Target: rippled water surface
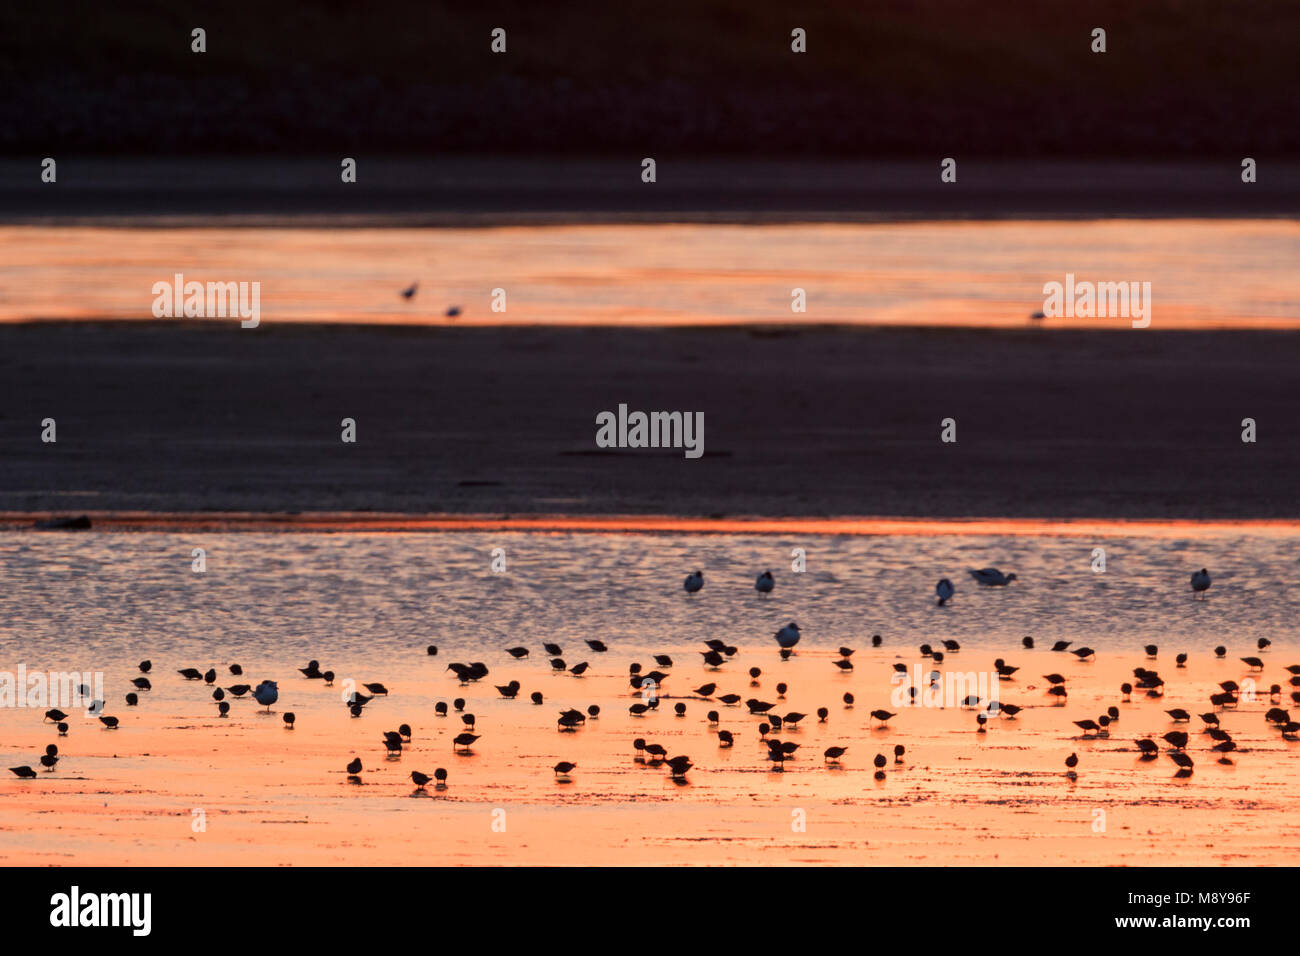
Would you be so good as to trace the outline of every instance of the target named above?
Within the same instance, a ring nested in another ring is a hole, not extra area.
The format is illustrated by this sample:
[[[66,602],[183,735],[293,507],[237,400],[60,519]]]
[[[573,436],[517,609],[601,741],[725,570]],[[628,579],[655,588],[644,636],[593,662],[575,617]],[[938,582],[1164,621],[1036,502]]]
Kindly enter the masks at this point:
[[[1273,531],[1188,537],[1080,539],[1047,537],[867,536],[654,535],[569,533],[329,534],[0,534],[0,658],[76,658],[99,667],[165,651],[232,658],[322,656],[401,658],[431,642],[451,653],[481,652],[511,643],[568,642],[594,636],[621,650],[693,645],[716,635],[734,644],[763,644],[787,620],[799,621],[807,646],[829,648],[883,634],[891,645],[911,645],[947,635],[977,646],[1019,640],[1022,635],[1085,640],[1094,647],[1132,650],[1142,641],[1173,635],[1193,649],[1268,638],[1278,644],[1292,642],[1300,603],[1300,534]],[[989,565],[1016,572],[1019,579],[1006,588],[980,588],[965,571]],[[1215,583],[1207,600],[1192,600],[1187,577],[1201,566],[1212,568]],[[959,587],[951,606],[935,607],[933,583],[946,575]],[[706,589],[689,599],[681,589],[682,577],[695,567],[705,571]],[[772,568],[778,581],[774,595],[762,599],[752,589],[754,575]],[[190,570],[194,547],[206,549],[207,572]],[[806,573],[791,572],[793,548],[806,551]],[[495,547],[505,549],[506,573],[489,569]],[[1106,572],[1092,571],[1096,546],[1106,549]]]

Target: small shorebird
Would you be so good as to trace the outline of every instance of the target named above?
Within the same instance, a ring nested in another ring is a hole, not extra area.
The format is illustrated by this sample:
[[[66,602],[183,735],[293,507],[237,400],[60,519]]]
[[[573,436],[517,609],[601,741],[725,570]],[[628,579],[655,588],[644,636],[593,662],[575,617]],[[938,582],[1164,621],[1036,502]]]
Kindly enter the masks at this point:
[[[453,750],[460,750],[465,753],[469,753],[471,745],[482,736],[469,733],[461,733],[453,741]]]
[[[22,766],[9,768],[11,772],[21,779],[32,779],[36,778],[37,774],[30,766]]]
[[[774,588],[774,578],[770,570],[766,570],[757,576],[754,587],[757,592],[761,594],[767,594],[772,592]]]
[[[187,668],[178,670],[178,673],[187,680],[201,680],[204,674],[195,668]]]
[[[503,698],[510,699],[516,699],[521,685],[517,680],[513,680],[506,685],[496,685],[496,688]]]
[[[525,647],[519,646],[517,647],[508,648],[506,652],[516,659],[520,659],[529,656],[529,650]]]
[[[562,776],[566,777],[576,768],[577,764],[572,762],[564,761],[560,761],[552,768],[556,777]]]
[[[1211,585],[1211,577],[1207,569],[1203,568],[1201,570],[1193,573],[1190,579],[1190,584],[1194,594],[1203,594],[1208,590]]]
[[[686,576],[683,586],[685,591],[689,594],[693,594],[701,590],[704,585],[704,577],[702,571],[698,570]]]
[[[935,589],[938,598],[937,602],[938,606],[944,606],[953,596],[955,592],[955,587],[949,578],[942,578],[937,583]]]
[[[424,790],[426,786],[432,778],[422,772],[416,771],[412,771],[410,775],[411,780],[416,784],[417,789]]]
[[[977,570],[970,570],[969,574],[979,583],[986,586],[1005,586],[1017,578],[1016,573],[1005,574],[995,567],[989,567]]]
[[[833,746],[826,749],[824,753],[824,760],[828,762],[833,762],[838,763],[840,758],[847,752],[848,747]]]
[[[409,301],[416,295],[418,288],[418,281],[414,282],[400,293],[403,298]]]

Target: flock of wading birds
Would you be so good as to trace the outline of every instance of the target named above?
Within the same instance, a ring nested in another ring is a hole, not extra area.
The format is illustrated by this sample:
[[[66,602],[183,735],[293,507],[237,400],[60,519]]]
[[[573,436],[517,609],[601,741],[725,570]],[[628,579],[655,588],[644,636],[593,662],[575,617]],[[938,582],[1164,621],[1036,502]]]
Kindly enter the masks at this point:
[[[692,700],[715,701],[726,707],[745,706],[751,716],[759,717],[758,737],[775,769],[780,771],[802,745],[774,736],[785,728],[794,728],[809,715],[793,711],[778,716],[775,703],[731,693],[717,695],[718,684],[709,681],[693,691]],[[1237,744],[1221,726],[1219,714],[1238,705],[1244,689],[1229,679],[1209,699],[1209,710],[1198,715],[1220,763],[1230,763]],[[631,663],[628,683],[641,700],[628,707],[631,716],[641,718],[659,709],[659,689],[670,674],[659,670],[643,671],[641,663]],[[277,681],[265,680],[255,686],[242,683],[213,688],[210,694],[221,718],[229,716],[231,699],[250,698],[269,710],[279,697]],[[637,763],[669,769],[671,779],[682,784],[693,764],[688,755],[671,756],[664,746],[638,738],[633,741]],[[961,707],[976,710],[976,731],[983,734],[991,718],[1015,719],[1022,707],[973,695],[961,700]],[[1283,687],[1274,683],[1268,690],[1271,707],[1263,717],[1288,741],[1300,741],[1300,725],[1280,706]],[[1162,698],[1166,682],[1154,669],[1135,667],[1133,681],[1121,684],[1122,703],[1139,691],[1149,698]],[[1186,751],[1191,738],[1186,731],[1174,730],[1161,735],[1180,778],[1192,775],[1195,764]],[[476,720],[462,697],[451,702],[465,729],[453,739],[453,751],[468,755],[481,736],[475,733]],[[1108,737],[1121,712],[1113,704],[1095,719],[1074,720],[1084,739]],[[343,699],[353,718],[362,717],[369,702],[389,692],[382,683],[361,683],[367,693],[353,691]],[[706,670],[720,671],[739,649],[712,638],[701,653]],[[560,732],[574,732],[590,718],[598,718],[601,708],[593,704],[585,710],[564,709],[556,722]],[[406,723],[382,735],[387,760],[400,759],[404,744],[410,744],[413,730]],[[486,663],[453,663],[447,667],[464,687],[490,675]],[[551,669],[581,677],[590,665],[585,661],[569,667],[558,644],[544,643]],[[782,661],[789,658],[802,637],[796,622],[791,622],[774,634]],[[982,586],[1005,587],[1017,578],[993,567],[968,572]],[[142,661],[126,706],[137,706],[140,694],[151,690],[152,661]],[[438,767],[431,776],[414,769],[409,776],[419,791],[432,782],[439,790],[447,786],[448,770]],[[919,652],[937,665],[960,648],[957,641],[943,640],[941,650],[924,643]],[[1046,694],[1062,705],[1068,696],[1065,676],[1055,673],[1043,675],[1048,684]],[[300,670],[304,678],[332,685],[336,675],[313,660]],[[216,685],[217,669],[184,668],[177,672],[186,680]],[[1050,650],[1088,660],[1096,654],[1090,647],[1071,648],[1072,641],[1056,641]],[[1161,746],[1150,737],[1134,741],[1143,761],[1157,760]],[[104,714],[104,701],[94,701],[88,710],[108,730],[118,729],[119,718]],[[1190,576],[1193,596],[1204,596],[1212,581],[1205,568]],[[53,772],[60,758],[57,744],[50,743],[38,760],[45,770]],[[43,718],[54,723],[60,737],[69,733],[68,714],[53,708]],[[1300,665],[1288,665],[1291,703],[1300,703]],[[689,597],[704,589],[704,575],[698,570],[686,576],[683,587]],[[763,571],[753,585],[760,595],[770,594],[776,585],[771,571]],[[956,591],[947,577],[935,585],[939,605],[946,605]],[[345,768],[348,782],[361,783],[364,766],[355,755]],[[837,766],[849,748],[831,745],[823,753],[825,764]],[[852,671],[853,648],[841,647],[834,665],[842,671]],[[494,687],[502,699],[517,699],[522,691],[519,681]],[[1012,681],[1018,669],[999,658],[994,662],[1000,681]],[[560,760],[552,769],[557,778],[567,783],[577,764]],[[737,739],[731,730],[715,729],[719,747],[732,747]],[[1182,708],[1166,710],[1174,724],[1191,722],[1193,715]],[[874,757],[875,778],[883,781],[888,758],[881,752]],[[1256,655],[1239,658],[1253,672],[1263,672],[1266,663]],[[1072,752],[1065,760],[1068,779],[1077,778],[1078,755]],[[18,778],[31,779],[38,775],[30,765],[9,768]],[[898,715],[879,708],[869,713],[882,726]],[[598,638],[584,641],[592,653],[604,654],[610,649]],[[530,649],[519,645],[504,652],[516,660],[530,657]],[[654,654],[655,666],[672,669],[674,660],[668,654]],[[719,727],[720,711],[709,710],[706,718],[711,729]],[[439,700],[434,709],[440,719],[449,716],[448,703]],[[903,763],[906,749],[900,744],[893,748],[894,763]],[[281,716],[286,729],[294,728],[295,714],[288,711]],[[679,699],[673,706],[678,717],[686,714],[686,703]],[[759,685],[760,668],[749,669],[752,687]],[[817,708],[818,723],[829,720],[829,708]],[[1145,645],[1147,658],[1157,659],[1157,645]],[[545,703],[541,691],[529,695],[534,706]],[[1271,642],[1263,637],[1256,642],[1259,652],[1267,651]],[[787,685],[779,682],[775,688],[779,699],[786,697]],[[240,664],[230,664],[230,676],[243,676]],[[1175,666],[1184,668],[1188,654],[1178,653]],[[844,693],[845,708],[854,706],[854,694]],[[937,670],[929,675],[933,687],[942,678]],[[894,670],[905,675],[908,665],[895,662]],[[1034,649],[1033,637],[1024,637],[1023,648]],[[1226,647],[1218,646],[1215,657],[1225,658]],[[913,686],[907,690],[914,703],[918,690]],[[872,636],[872,646],[880,647],[883,638]],[[426,654],[436,656],[439,648],[429,645]]]

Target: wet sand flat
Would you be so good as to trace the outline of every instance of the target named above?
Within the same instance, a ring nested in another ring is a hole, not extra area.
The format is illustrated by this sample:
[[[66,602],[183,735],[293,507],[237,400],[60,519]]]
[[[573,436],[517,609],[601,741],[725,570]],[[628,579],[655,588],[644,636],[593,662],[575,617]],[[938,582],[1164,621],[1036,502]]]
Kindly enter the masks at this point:
[[[205,511],[727,516],[746,515],[1198,519],[1295,518],[1300,426],[1292,412],[1300,382],[1300,333],[1283,331],[1036,330],[805,327],[468,329],[265,325],[257,330],[162,323],[0,325],[0,369],[8,397],[0,418],[0,512]],[[705,416],[704,456],[690,461],[678,450],[598,449],[595,416],[622,403],[633,409],[701,411]],[[57,419],[58,444],[41,443],[41,422]],[[357,444],[339,442],[344,417],[357,421]],[[941,420],[957,420],[957,443],[940,442]],[[1258,442],[1241,442],[1241,421],[1256,419]]]
[[[159,668],[160,699],[121,713],[124,726],[109,732],[75,714],[69,736],[60,740],[36,712],[2,711],[6,759],[56,740],[67,755],[55,773],[0,786],[0,848],[12,864],[447,864],[745,864],[1012,865],[1287,864],[1300,848],[1300,825],[1290,819],[1300,772],[1300,744],[1287,744],[1263,719],[1268,695],[1219,715],[1240,746],[1230,766],[1216,763],[1198,721],[1174,725],[1163,709],[1182,706],[1195,713],[1220,680],[1251,677],[1241,662],[1195,653],[1184,670],[1134,654],[1105,653],[1093,664],[1062,654],[1009,646],[949,654],[945,672],[989,670],[996,655],[1022,668],[1001,687],[1001,700],[1026,707],[1016,719],[998,718],[977,735],[974,709],[891,706],[893,662],[927,665],[912,650],[861,648],[852,673],[837,673],[832,652],[809,650],[782,664],[772,648],[745,648],[719,671],[705,670],[691,648],[679,648],[657,713],[632,718],[623,654],[608,653],[582,678],[550,673],[544,659],[497,663],[483,684],[459,687],[441,657],[404,661],[399,679],[356,720],[342,706],[340,688],[285,676],[286,662],[243,661],[247,672],[281,674],[281,700],[266,717],[248,700],[236,701],[230,719],[219,720],[204,688]],[[740,708],[691,699],[690,690],[705,682],[811,715],[781,738],[802,744],[782,773],[765,760],[755,718]],[[1189,728],[1195,774],[1176,780],[1171,759],[1140,762],[1132,738]],[[1170,681],[1165,699],[1119,703],[1118,687],[1136,665],[1155,666]],[[434,717],[433,702],[467,696],[481,736],[470,755],[452,755],[451,738],[462,729],[459,716]],[[635,761],[632,740],[639,735],[697,763],[680,785],[663,768]],[[1109,738],[1084,739],[1070,721],[1096,715],[1111,703],[1122,713]],[[398,760],[386,760],[379,736],[402,721],[413,726],[413,742]],[[573,733],[556,730],[557,709],[596,703],[602,713]],[[546,705],[500,700],[490,685],[513,679],[546,695]],[[443,766],[451,773],[448,789],[417,792],[406,775]],[[733,749],[720,749],[703,715],[715,707],[738,740]],[[1056,671],[1067,677],[1069,702],[1053,707],[1040,674]],[[361,785],[348,784],[342,767],[354,753],[365,763]],[[1263,685],[1285,676],[1281,651],[1266,658]],[[821,752],[831,744],[850,748],[839,766],[826,766]],[[557,779],[550,767],[561,758],[578,763],[569,780]],[[878,706],[898,712],[883,729],[868,714]],[[1063,759],[1079,753],[1078,781],[1066,780]],[[884,781],[873,780],[875,753],[889,756]],[[298,728],[286,731],[278,713],[296,712]],[[679,694],[687,696],[685,717],[671,713]],[[905,763],[893,764],[892,747],[906,746]],[[745,674],[750,665],[763,668],[756,687]],[[791,686],[785,700],[775,696],[778,680]],[[829,707],[829,721],[817,723],[816,707]],[[853,709],[840,702],[846,690],[857,697]],[[196,809],[207,827],[195,833]]]

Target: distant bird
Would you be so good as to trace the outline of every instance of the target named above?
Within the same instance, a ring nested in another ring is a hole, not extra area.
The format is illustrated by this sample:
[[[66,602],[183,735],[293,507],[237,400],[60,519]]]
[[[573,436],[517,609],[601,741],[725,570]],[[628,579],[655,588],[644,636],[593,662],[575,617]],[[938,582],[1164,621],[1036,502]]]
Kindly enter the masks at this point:
[[[1271,646],[1271,641],[1267,638],[1259,638],[1257,641],[1257,649],[1262,651]]]
[[[531,702],[535,705],[540,705],[544,703],[544,698],[541,692],[532,692],[530,695]]]
[[[1067,768],[1072,769],[1078,765],[1079,759],[1076,753],[1072,753],[1065,759],[1065,764]]]
[[[461,307],[454,305],[447,308],[445,316],[449,318],[453,318],[458,317],[461,313]]]
[[[879,647],[882,645],[883,639],[880,634],[873,634],[871,639],[873,647]]]
[[[353,757],[355,758],[346,766],[346,772],[351,775],[357,775],[363,770],[361,759]]]
[[[218,704],[218,709],[219,717],[223,718],[227,717],[230,709],[230,704],[225,701],[220,701]]]
[[[547,655],[551,657],[558,657],[563,653],[560,645],[553,643],[544,643],[543,648]]]
[[[292,712],[285,712],[282,716],[282,720],[288,729],[293,729],[296,719],[296,715]]]
[[[576,665],[569,669],[570,673],[576,676],[581,676],[585,673],[589,666],[589,663],[584,661]]]
[[[108,729],[117,729],[119,722],[118,717],[108,716],[101,716],[97,719]]]
[[[797,645],[801,637],[799,628],[796,622],[792,621],[775,633],[775,638],[780,647],[784,649],[790,649]]]
[[[1145,756],[1155,756],[1158,751],[1158,746],[1153,740],[1147,739],[1143,739],[1134,741],[1140,752]]]
[[[1262,670],[1264,667],[1264,663],[1260,658],[1254,656],[1239,658],[1242,662],[1247,664],[1252,670]]]
[[[139,662],[138,669],[143,673],[147,673],[151,670],[152,664],[151,660],[146,659],[146,660]]]
[[[1167,714],[1169,714],[1174,721],[1189,721],[1191,716],[1186,710],[1179,708],[1165,710]]]
[[[1015,573],[1005,574],[995,567],[989,567],[981,569],[969,571],[970,575],[979,583],[986,586],[1006,586],[1017,577]]]
[[[1158,651],[1158,646],[1153,644],[1149,644],[1144,647],[1145,654],[1150,658],[1154,658],[1157,657]]]
[[[374,696],[388,696],[388,691],[384,684],[375,682],[377,683],[364,683],[363,686]]]
[[[767,594],[772,592],[774,588],[774,578],[770,570],[766,570],[757,576],[754,587],[757,592],[761,594]]]
[[[847,752],[848,747],[832,746],[825,750],[824,755],[824,760],[832,762],[838,762],[840,758]]]
[[[60,710],[56,708],[45,711],[44,719],[50,720],[56,722],[62,721],[66,719],[68,715]]]
[[[1207,591],[1211,585],[1211,578],[1207,569],[1203,568],[1201,570],[1193,573],[1190,579],[1190,584],[1194,594],[1202,594]]]
[[[423,790],[432,778],[425,774],[418,771],[411,771],[410,778],[416,785],[417,789]]]
[[[398,733],[404,741],[409,743],[411,741],[412,731],[410,725],[404,723],[400,725],[399,724]]]
[[[701,590],[704,585],[704,579],[702,571],[698,570],[686,576],[683,587],[688,594],[696,593]]]
[[[229,665],[229,673],[234,676],[242,676],[242,667],[237,663],[233,663]]]
[[[1178,653],[1175,658],[1177,667],[1184,667],[1189,656],[1185,653]]]
[[[438,788],[445,788],[448,775],[447,769],[441,768],[436,768],[434,775]]]
[[[133,692],[125,695],[125,701],[128,706],[136,706],[138,703],[138,695]]]
[[[33,779],[37,777],[37,773],[29,766],[10,767],[9,770],[21,779]]]
[[[1056,641],[1052,647],[1051,650],[1055,652],[1064,652],[1069,648],[1072,642],[1068,641]]]
[[[1064,676],[1057,673],[1051,673],[1053,674],[1043,675],[1044,679],[1048,681],[1051,684],[1055,685],[1064,684],[1065,680]]]
[[[468,733],[460,733],[454,740],[453,750],[459,749],[468,753],[472,744],[482,736]]]
[[[1181,750],[1185,748],[1189,740],[1189,736],[1186,732],[1178,731],[1172,731],[1162,735],[1162,738],[1176,750]]]
[[[841,670],[846,672],[854,669],[854,664],[849,660],[846,659],[842,660],[837,660],[832,663]]]
[[[409,301],[416,295],[418,288],[418,281],[411,284],[408,288],[402,290],[400,294],[405,299]]]
[[[1075,655],[1081,660],[1094,655],[1095,651],[1088,647],[1080,647],[1070,652]]]
[[[515,699],[520,689],[520,684],[517,680],[513,680],[506,685],[496,685],[496,688],[503,698],[510,699]]]
[[[178,671],[179,674],[187,680],[201,680],[204,674],[195,668],[186,668]]]
[[[602,641],[595,639],[588,639],[586,643],[593,652],[600,653],[608,652],[608,646]]]
[[[655,654],[654,657],[656,664],[663,667],[673,667],[673,661],[670,655],[664,654]]]
[[[525,647],[511,647],[513,648],[508,648],[506,652],[516,659],[520,659],[528,656],[529,650]]]
[[[694,690],[694,693],[698,696],[708,698],[712,696],[717,687],[716,683],[707,683]]]
[[[1216,647],[1214,653],[1217,658],[1223,658],[1226,654],[1226,647],[1221,645]]]
[[[892,718],[897,715],[882,709],[872,710],[870,716],[876,720],[880,721],[881,725],[883,726]]]
[[[306,667],[298,669],[307,679],[321,679],[323,675],[319,667],[319,662],[315,660],[311,660]]]
[[[147,691],[152,689],[150,679],[143,677],[132,679],[132,684],[139,690]]]
[[[436,656],[438,652],[438,649],[436,645],[428,645],[426,649],[426,654],[429,656]]]
[[[955,588],[950,579],[944,578],[937,582],[935,590],[938,597],[937,606],[944,606],[953,596],[955,592]]]
[[[66,736],[68,732],[69,728],[68,724],[63,722],[57,723],[57,729],[60,736]]]
[[[253,695],[257,702],[267,708],[269,714],[271,705],[275,703],[278,699],[278,687],[275,681],[265,680],[253,690]]]
[[[1099,725],[1094,721],[1090,719],[1078,720],[1074,721],[1075,725],[1081,728],[1086,735],[1095,735],[1100,729]]]
[[[553,768],[555,776],[567,776],[576,768],[577,764],[569,761],[560,761]]]
[[[217,675],[215,668],[211,668],[206,672],[204,673],[203,678],[206,683],[211,684],[215,682]]]
[[[241,697],[248,693],[253,688],[249,685],[245,684],[238,684],[228,687],[227,689],[231,694],[237,698]]]

